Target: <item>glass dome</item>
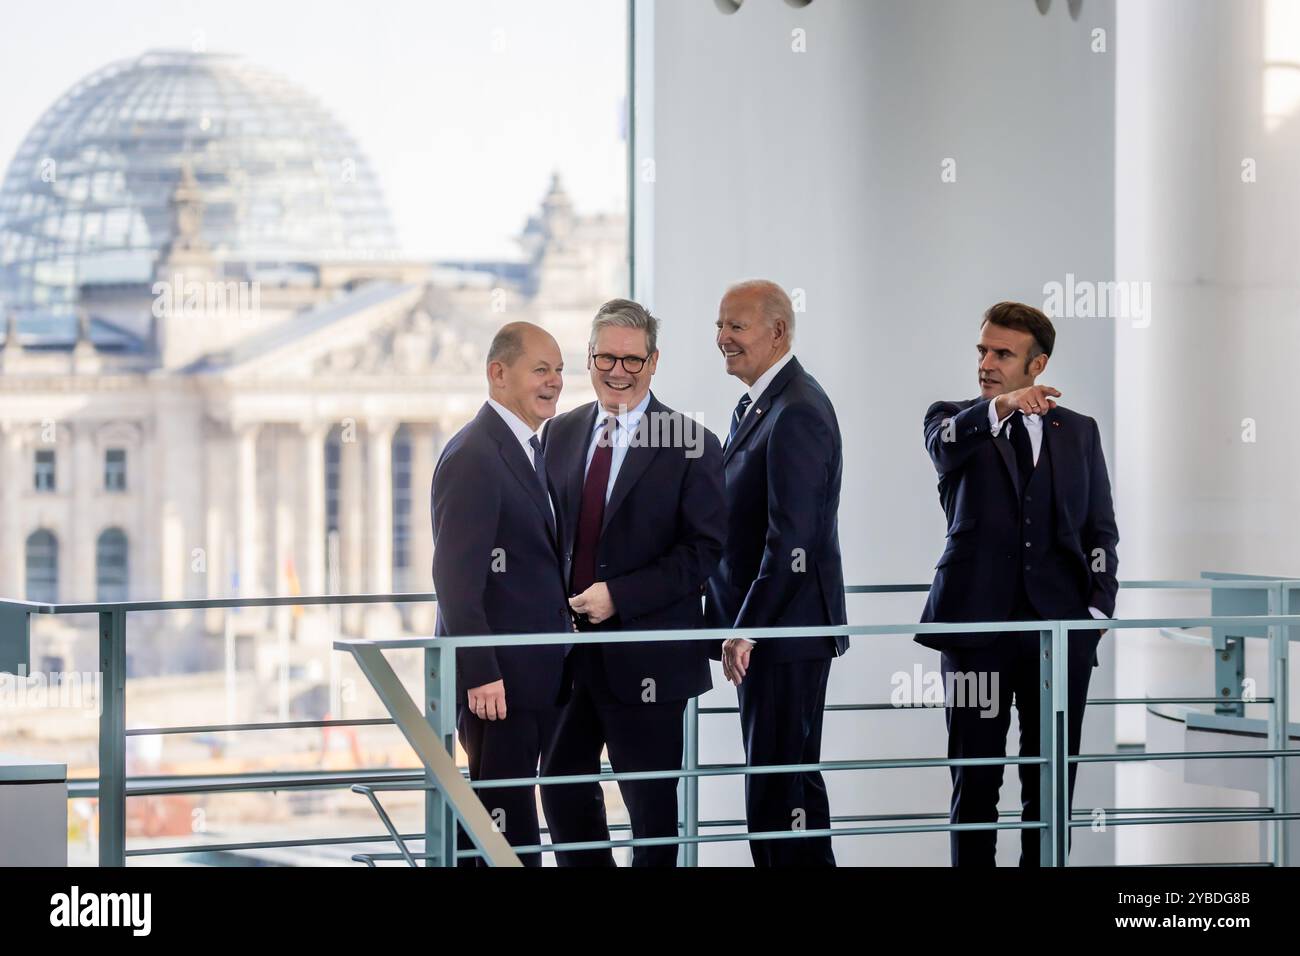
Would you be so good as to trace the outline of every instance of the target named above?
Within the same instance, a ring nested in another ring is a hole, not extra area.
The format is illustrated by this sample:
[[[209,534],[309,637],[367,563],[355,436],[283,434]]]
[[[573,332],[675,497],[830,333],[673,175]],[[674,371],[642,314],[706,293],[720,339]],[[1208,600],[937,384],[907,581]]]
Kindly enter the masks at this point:
[[[204,205],[202,235],[219,263],[239,262],[270,270],[289,264],[392,255],[397,241],[380,185],[353,138],[314,98],[277,75],[230,55],[158,50],[106,66],[79,82],[44,113],[18,150],[0,187],[0,304],[16,311],[25,330],[49,333],[68,326],[81,285],[150,282],[157,252],[168,242],[173,224],[168,202],[187,162],[199,183]]]

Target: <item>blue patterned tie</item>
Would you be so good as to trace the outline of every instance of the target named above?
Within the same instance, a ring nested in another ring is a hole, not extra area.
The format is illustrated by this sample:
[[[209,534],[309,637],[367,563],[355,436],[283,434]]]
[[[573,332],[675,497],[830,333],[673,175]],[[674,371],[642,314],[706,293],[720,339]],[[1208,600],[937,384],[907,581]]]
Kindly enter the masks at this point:
[[[747,390],[741,397],[733,412],[727,442],[728,447],[736,435],[747,409],[753,400]]]

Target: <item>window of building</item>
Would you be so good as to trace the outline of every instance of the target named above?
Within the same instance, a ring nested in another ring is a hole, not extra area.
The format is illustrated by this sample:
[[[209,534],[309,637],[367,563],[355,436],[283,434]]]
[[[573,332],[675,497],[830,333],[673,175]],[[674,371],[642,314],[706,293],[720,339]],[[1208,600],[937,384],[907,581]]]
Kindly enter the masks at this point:
[[[97,602],[124,601],[128,599],[129,580],[128,569],[128,541],[125,533],[120,528],[109,528],[101,533],[96,543],[96,560]]]
[[[36,450],[35,456],[34,487],[36,491],[54,492],[56,488],[55,453],[52,449]]]
[[[111,448],[106,450],[105,457],[104,488],[108,491],[125,491],[127,486],[126,477],[126,449]]]
[[[25,551],[26,567],[26,600],[43,603],[56,603],[58,599],[58,544],[57,539],[52,532],[43,529],[34,532],[27,538]]]

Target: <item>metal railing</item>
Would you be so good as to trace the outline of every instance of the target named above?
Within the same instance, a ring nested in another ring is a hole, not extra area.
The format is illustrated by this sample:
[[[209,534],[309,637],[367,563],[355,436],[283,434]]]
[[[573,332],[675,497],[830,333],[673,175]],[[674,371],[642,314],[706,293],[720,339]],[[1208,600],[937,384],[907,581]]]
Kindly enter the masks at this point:
[[[396,853],[360,853],[353,858],[370,865],[385,859],[446,866],[479,854],[494,865],[519,865],[519,856],[547,852],[677,844],[681,863],[696,866],[702,843],[996,829],[1041,829],[1040,863],[1065,866],[1069,829],[1091,825],[1091,819],[1069,815],[1067,782],[1070,763],[1219,759],[1269,759],[1268,806],[1254,811],[1231,808],[1113,808],[1107,819],[1112,826],[1259,821],[1272,824],[1271,865],[1289,862],[1286,821],[1300,818],[1288,809],[1285,759],[1300,753],[1288,747],[1288,650],[1292,626],[1300,623],[1289,611],[1296,579],[1229,576],[1187,581],[1122,581],[1125,589],[1206,590],[1232,599],[1221,605],[1243,613],[1105,621],[1109,630],[1212,628],[1214,647],[1258,637],[1268,641],[1271,696],[1250,699],[1228,695],[1222,685],[1212,697],[1090,698],[1092,706],[1172,704],[1265,705],[1270,707],[1266,748],[1253,751],[1067,754],[1066,643],[1071,632],[1098,629],[1094,620],[941,624],[899,624],[588,633],[583,640],[613,643],[750,638],[766,640],[815,635],[875,636],[1010,631],[1038,632],[1041,653],[1040,750],[1037,757],[868,759],[758,767],[699,763],[700,717],[735,714],[736,707],[700,707],[694,698],[686,707],[684,760],[681,770],[471,781],[455,763],[455,650],[460,647],[570,643],[573,634],[531,634],[447,638],[339,639],[333,646],[352,655],[390,713],[390,719],[290,721],[126,729],[125,715],[127,614],[174,610],[431,602],[433,593],[345,595],[69,604],[0,601],[0,670],[11,670],[30,656],[30,615],[97,614],[102,678],[98,781],[70,782],[70,795],[99,797],[100,866],[122,866],[128,856],[393,841]],[[706,776],[1019,764],[1039,765],[1042,820],[961,824],[905,821],[946,820],[946,814],[887,814],[832,817],[828,829],[745,833],[703,832],[744,826],[744,820],[699,820],[699,780]],[[350,787],[370,800],[388,834],[130,849],[126,848],[126,798],[151,794]],[[127,778],[125,765],[127,736],[377,725],[395,724],[424,765],[418,769]],[[679,836],[510,847],[495,827],[477,792],[499,787],[669,778],[681,780]],[[400,834],[375,794],[392,790],[422,790],[425,795],[425,832]],[[384,650],[423,650],[425,709],[416,705],[384,657]],[[925,593],[928,584],[846,586],[846,594]],[[827,711],[924,710],[870,702],[827,705]],[[456,849],[457,824],[463,826],[475,849]],[[423,841],[423,849],[413,853],[408,843]]]

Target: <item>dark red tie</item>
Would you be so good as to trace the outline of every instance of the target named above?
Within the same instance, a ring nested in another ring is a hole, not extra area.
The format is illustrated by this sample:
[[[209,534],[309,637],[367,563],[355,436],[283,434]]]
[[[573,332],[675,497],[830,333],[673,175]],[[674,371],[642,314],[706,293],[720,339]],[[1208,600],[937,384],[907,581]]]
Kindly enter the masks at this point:
[[[605,504],[605,499],[612,461],[611,424],[614,419],[611,415],[606,421],[595,449],[583,485],[573,557],[572,594],[579,594],[595,583],[598,548]]]

